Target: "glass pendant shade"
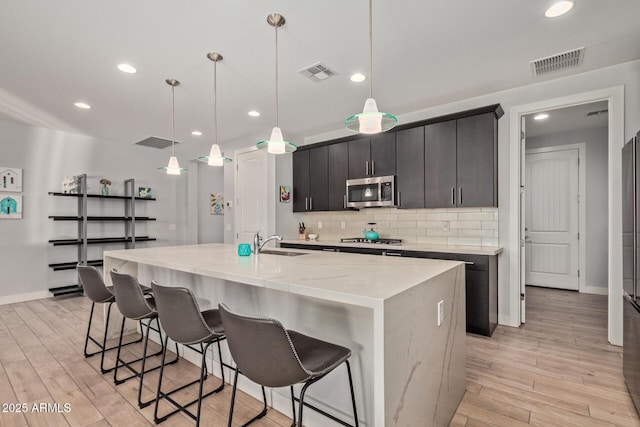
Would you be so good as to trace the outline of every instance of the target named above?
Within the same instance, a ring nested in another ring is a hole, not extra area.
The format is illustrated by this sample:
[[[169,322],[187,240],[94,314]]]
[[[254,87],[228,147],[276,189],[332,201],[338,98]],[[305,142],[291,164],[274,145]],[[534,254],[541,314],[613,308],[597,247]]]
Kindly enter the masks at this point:
[[[269,140],[262,141],[256,144],[259,149],[266,149],[268,153],[273,154],[283,154],[293,152],[297,150],[297,146],[290,142],[284,140],[281,129],[277,126],[272,129],[271,135]]]
[[[218,167],[223,166],[225,161],[232,161],[232,159],[225,157],[221,152],[220,148],[218,144],[212,144],[209,156],[204,156],[198,157],[198,160],[205,162],[209,165]]]
[[[169,160],[168,166],[166,168],[166,173],[169,175],[179,175],[181,174],[181,170],[176,156],[171,156]]]
[[[168,175],[181,175],[182,172],[187,172],[187,169],[183,168],[180,168],[177,158],[175,155],[175,87],[180,85],[180,82],[175,79],[167,79],[166,82],[168,85],[172,87],[172,154],[166,167],[159,167],[158,170],[164,172]]]
[[[283,154],[293,152],[297,150],[297,146],[290,142],[284,140],[279,124],[278,91],[278,35],[277,31],[278,27],[282,26],[286,21],[284,17],[275,13],[270,15],[266,18],[268,23],[275,28],[275,44],[276,48],[275,63],[275,85],[276,123],[268,140],[258,142],[255,146],[259,149],[266,150],[269,154]]]
[[[345,122],[345,124],[349,130],[366,134],[374,134],[389,130],[396,126],[397,122],[397,118],[391,114],[380,112],[379,113],[375,99],[369,97],[365,102],[363,112],[350,117]]]
[[[373,51],[372,46],[372,0],[369,0],[369,96],[364,105],[362,113],[353,115],[347,118],[344,123],[348,130],[365,134],[374,134],[390,130],[396,126],[398,121],[396,117],[387,113],[379,112],[376,102],[372,94],[373,71],[372,62]]]
[[[211,147],[210,152],[208,156],[201,156],[196,159],[206,163],[210,166],[214,166],[219,167],[224,166],[224,161],[232,161],[231,158],[224,157],[217,142],[217,133],[218,129],[217,124],[217,62],[222,61],[224,56],[216,52],[207,53],[207,58],[214,63],[214,113],[213,117],[214,133],[213,131],[214,138],[214,142]]]

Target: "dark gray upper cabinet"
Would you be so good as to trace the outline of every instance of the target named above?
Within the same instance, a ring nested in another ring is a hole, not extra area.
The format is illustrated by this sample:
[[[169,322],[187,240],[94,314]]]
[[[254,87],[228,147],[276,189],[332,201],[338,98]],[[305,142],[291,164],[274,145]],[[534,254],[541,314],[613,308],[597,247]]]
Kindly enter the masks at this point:
[[[432,124],[424,126],[425,138],[425,172],[424,176],[425,194],[425,208],[435,208],[456,207],[455,195],[457,186],[456,171],[457,167],[456,152],[456,120]]]
[[[387,132],[377,135],[371,136],[370,145],[370,157],[371,161],[370,166],[370,176],[387,176],[396,174],[396,136],[395,132]]]
[[[457,207],[498,207],[497,192],[497,119],[494,113],[490,112],[474,116],[457,119]]]
[[[328,210],[329,199],[328,192],[328,146],[324,146],[306,150],[296,151],[293,155],[293,212],[319,211]]]
[[[350,179],[366,177],[369,176],[370,145],[370,137],[364,137],[360,138],[354,139],[347,142],[348,148],[349,176]]]
[[[348,141],[349,173],[350,179],[378,176],[395,175],[396,169],[395,136],[394,132],[376,135],[371,137],[361,137]]]
[[[328,174],[328,146],[321,147],[310,149],[309,160],[309,211],[325,211],[329,209]]]
[[[396,157],[397,161],[396,182],[396,201],[398,208],[423,208],[425,201],[424,175],[425,169],[424,158],[425,160],[424,126],[408,129],[396,132]]]
[[[311,150],[301,150],[293,153],[293,182],[292,186],[293,196],[293,212],[304,212],[308,210],[309,184],[309,155]]]
[[[329,161],[328,170],[328,210],[334,211],[346,209],[346,181],[348,178],[349,165],[348,144],[343,143],[333,144],[328,146],[328,157]]]

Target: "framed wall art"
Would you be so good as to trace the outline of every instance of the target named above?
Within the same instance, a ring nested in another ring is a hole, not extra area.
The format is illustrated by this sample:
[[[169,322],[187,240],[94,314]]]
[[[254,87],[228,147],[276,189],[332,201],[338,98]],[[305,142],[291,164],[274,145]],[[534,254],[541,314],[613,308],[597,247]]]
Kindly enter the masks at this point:
[[[6,194],[0,193],[0,219],[22,219],[22,195]]]
[[[224,215],[224,195],[221,193],[210,193],[210,202],[211,212],[210,210],[211,215]]]
[[[20,168],[4,167],[0,166],[0,191],[7,192],[22,192],[22,169]]]

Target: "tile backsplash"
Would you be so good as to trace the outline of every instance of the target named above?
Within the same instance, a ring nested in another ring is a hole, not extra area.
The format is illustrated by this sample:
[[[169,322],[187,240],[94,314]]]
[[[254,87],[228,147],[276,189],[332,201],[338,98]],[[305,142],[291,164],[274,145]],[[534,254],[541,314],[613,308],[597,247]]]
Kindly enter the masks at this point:
[[[368,222],[376,222],[375,228],[381,238],[399,238],[408,243],[447,244],[478,246],[498,246],[498,208],[467,208],[431,209],[367,208],[359,211],[323,212],[304,213],[303,217],[308,233],[317,233],[319,241],[326,241],[349,237],[362,237]],[[318,227],[318,222],[322,222],[322,229]]]

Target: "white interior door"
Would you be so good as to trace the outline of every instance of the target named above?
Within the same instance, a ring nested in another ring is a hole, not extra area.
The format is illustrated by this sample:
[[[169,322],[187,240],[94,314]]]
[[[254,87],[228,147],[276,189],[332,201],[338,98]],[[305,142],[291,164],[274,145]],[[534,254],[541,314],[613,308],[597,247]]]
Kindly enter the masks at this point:
[[[268,187],[269,182],[268,175],[268,160],[266,151],[253,149],[239,150],[235,153],[236,170],[235,175],[235,243],[251,243],[257,230],[262,230],[262,236],[270,232],[269,228]]]
[[[540,286],[574,290],[579,290],[579,224],[578,149],[559,149],[555,151],[548,151],[536,153],[528,151],[525,157],[527,190],[525,195],[526,207],[526,284]]]

